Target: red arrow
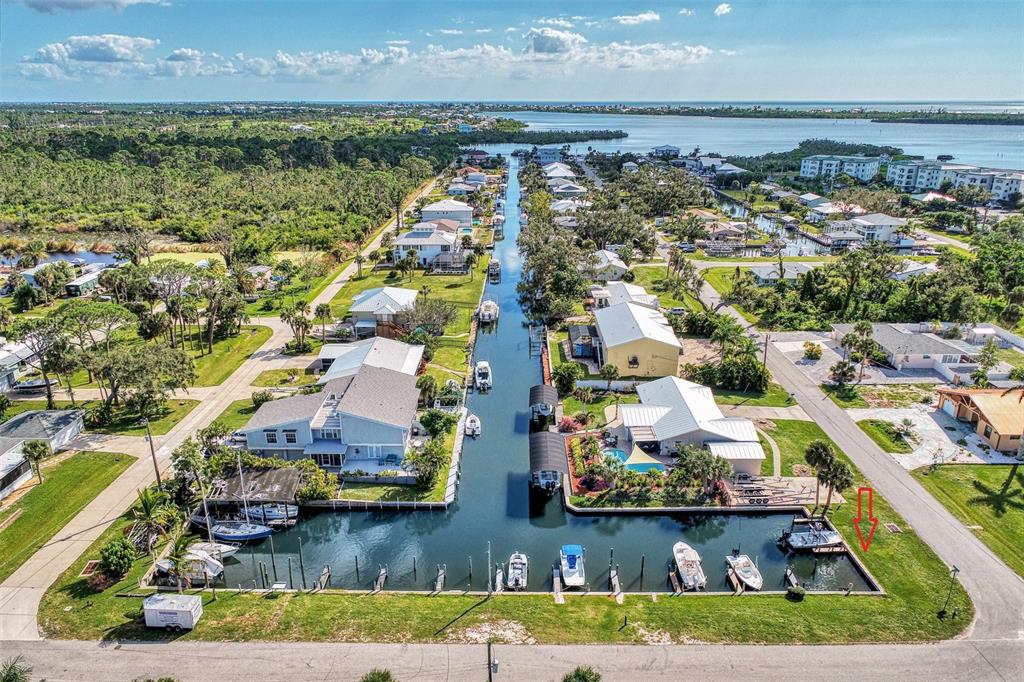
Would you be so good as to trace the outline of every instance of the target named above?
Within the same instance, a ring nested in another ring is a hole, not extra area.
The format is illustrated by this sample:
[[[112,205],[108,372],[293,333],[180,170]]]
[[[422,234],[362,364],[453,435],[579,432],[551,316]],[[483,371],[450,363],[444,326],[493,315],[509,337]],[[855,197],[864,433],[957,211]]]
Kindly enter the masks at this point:
[[[858,487],[858,508],[857,515],[853,521],[861,547],[866,552],[868,551],[878,524],[878,520],[874,517],[873,510],[873,489],[869,487]],[[861,529],[861,522],[863,514],[863,495],[865,492],[867,496],[867,519],[870,523],[870,528],[865,539]]]

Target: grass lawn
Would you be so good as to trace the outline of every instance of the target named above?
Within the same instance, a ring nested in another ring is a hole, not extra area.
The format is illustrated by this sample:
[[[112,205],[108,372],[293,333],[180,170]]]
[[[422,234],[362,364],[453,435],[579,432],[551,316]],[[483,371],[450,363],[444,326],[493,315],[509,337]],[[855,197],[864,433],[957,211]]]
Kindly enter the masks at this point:
[[[983,542],[1019,575],[1024,576],[1024,552],[1020,551],[1024,543],[1024,471],[1017,465],[944,465],[936,468],[924,467],[912,472],[913,476],[956,517],[975,532]]]
[[[253,386],[268,387],[276,387],[299,386],[309,385],[317,382],[317,376],[304,373],[301,368],[294,368],[290,369],[280,369],[266,370],[260,373],[252,383]],[[293,371],[296,374],[294,380],[291,379]]]
[[[193,351],[197,378],[194,385],[198,387],[219,385],[224,381],[246,360],[272,336],[271,328],[263,326],[243,326],[239,334],[213,343],[213,353],[197,357]]]
[[[811,441],[819,439],[824,440],[836,446],[817,424],[809,421],[776,419],[771,421],[775,428],[765,428],[766,433],[776,442],[780,450],[781,470],[781,476],[794,476],[793,466],[797,464],[805,464],[804,455],[806,447]]]
[[[444,331],[448,335],[468,334],[472,316],[478,306],[483,288],[486,282],[486,267],[489,259],[486,255],[480,259],[475,269],[475,274],[462,276],[436,275],[427,275],[421,270],[414,271],[409,277],[403,277],[396,271],[381,271],[371,272],[366,268],[363,277],[353,277],[339,291],[331,303],[336,318],[341,319],[346,316],[354,298],[359,294],[369,289],[388,286],[411,289],[420,291],[424,284],[430,287],[429,297],[444,300],[455,304],[459,310],[456,320]]]
[[[587,365],[576,361],[567,355],[563,344],[568,338],[568,331],[557,330],[549,332],[548,343],[552,371],[556,367],[563,364],[574,363],[580,366],[584,372],[583,378],[588,379],[600,379],[600,375],[589,374]]]
[[[468,365],[468,359],[466,348],[468,337],[439,337],[438,344],[432,356],[431,363],[448,369],[460,375],[464,375]]]
[[[128,455],[102,452],[81,452],[55,464],[43,464],[44,484],[36,486],[0,514],[0,522],[21,510],[20,515],[0,533],[0,582],[9,577],[23,562],[48,541],[136,459]]]
[[[619,404],[635,404],[639,402],[639,396],[635,393],[606,394],[595,394],[595,401],[585,405],[574,396],[563,397],[563,411],[566,416],[573,416],[584,410],[594,416],[593,426],[601,426],[606,425],[605,408],[616,403],[616,397]]]
[[[899,433],[891,422],[879,419],[867,419],[856,422],[861,430],[884,451],[890,453],[911,453],[913,449],[903,436]]]
[[[832,401],[840,407],[845,409],[860,408],[865,408],[869,407],[868,402],[860,394],[859,387],[848,385],[838,390],[836,386],[825,384],[821,384],[820,388]]]
[[[997,358],[1002,361],[1007,363],[1014,367],[1020,368],[1024,368],[1024,353],[1021,352],[1013,348],[1001,348],[996,351]]]
[[[705,279],[717,292],[723,296],[731,290],[732,286],[732,281],[736,268],[734,267],[708,268],[703,271]],[[758,319],[757,315],[750,312],[739,306],[733,306],[747,322],[756,323]],[[740,270],[747,270],[745,267]]]
[[[262,293],[259,299],[246,304],[245,309],[248,314],[253,317],[278,316],[284,305],[289,304],[297,300],[311,301],[325,289],[331,282],[335,280],[342,270],[348,263],[346,262],[327,269],[323,275],[307,282],[302,281],[299,277],[293,278],[291,282],[273,291]]]
[[[338,499],[364,501],[404,501],[437,502],[443,502],[452,460],[439,472],[433,486],[429,488],[418,485],[399,485],[368,483],[345,483],[339,493]],[[454,428],[445,438],[445,447],[447,452],[452,453],[455,444],[456,432]]]
[[[820,385],[821,390],[831,398],[833,402],[844,409],[876,407],[885,408],[903,408],[926,402],[934,402],[936,384],[893,384],[891,385],[846,385],[841,392],[831,385]]]
[[[634,267],[632,271],[634,275],[634,284],[642,286],[651,293],[656,294],[662,307],[669,308],[682,307],[694,312],[699,312],[703,309],[691,295],[681,292],[677,295],[669,289],[666,277],[666,270],[663,266],[651,267]]]
[[[250,399],[241,399],[233,402],[217,417],[215,421],[219,421],[223,423],[233,430],[237,430],[246,424],[251,417],[257,411]]]
[[[173,398],[168,400],[163,415],[150,422],[150,430],[155,435],[164,435],[199,404],[197,400]],[[142,436],[146,433],[145,427],[138,424],[139,417],[134,414],[115,411],[113,421],[105,427],[87,427],[86,431],[117,435]],[[17,414],[31,410],[46,410],[46,400],[15,400],[5,418],[9,419]],[[78,409],[89,409],[98,404],[100,400],[79,400],[77,404]],[[56,409],[71,409],[72,405],[70,401],[56,399],[55,404]]]
[[[766,392],[753,392],[735,391],[717,388],[713,390],[716,403],[724,405],[739,405],[773,407],[788,407],[797,403],[782,386],[773,382],[769,386]]]

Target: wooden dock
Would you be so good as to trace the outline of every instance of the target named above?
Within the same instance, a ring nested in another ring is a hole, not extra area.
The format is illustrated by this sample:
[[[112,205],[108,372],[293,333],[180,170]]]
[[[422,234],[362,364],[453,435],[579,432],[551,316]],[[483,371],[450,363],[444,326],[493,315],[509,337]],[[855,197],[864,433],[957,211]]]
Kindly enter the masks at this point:
[[[610,570],[610,581],[612,593],[617,603],[622,605],[624,602],[624,595],[621,587],[617,567]]]
[[[437,572],[435,580],[434,593],[437,594],[443,591],[446,578],[446,565],[437,565]]]
[[[668,577],[669,581],[672,586],[674,595],[680,595],[683,591],[676,571],[670,568],[668,572]]]
[[[554,599],[556,604],[564,604],[564,596],[562,592],[562,583],[559,569],[556,565],[553,569],[553,585]]]
[[[740,595],[744,593],[745,589],[744,583],[740,580],[732,568],[727,568],[727,577],[734,590],[734,595]]]
[[[784,578],[786,582],[788,587],[795,587],[799,585],[798,581],[791,567],[787,566],[784,574]]]
[[[388,570],[386,566],[380,568],[377,576],[374,583],[374,593],[382,591],[385,585],[388,575]]]

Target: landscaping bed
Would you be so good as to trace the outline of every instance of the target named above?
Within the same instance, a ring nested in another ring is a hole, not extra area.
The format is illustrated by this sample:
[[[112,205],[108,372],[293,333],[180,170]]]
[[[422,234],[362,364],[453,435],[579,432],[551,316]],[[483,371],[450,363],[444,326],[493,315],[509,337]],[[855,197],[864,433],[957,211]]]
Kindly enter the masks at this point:
[[[885,452],[899,454],[911,453],[914,449],[892,423],[881,419],[866,419],[856,422],[861,430]]]

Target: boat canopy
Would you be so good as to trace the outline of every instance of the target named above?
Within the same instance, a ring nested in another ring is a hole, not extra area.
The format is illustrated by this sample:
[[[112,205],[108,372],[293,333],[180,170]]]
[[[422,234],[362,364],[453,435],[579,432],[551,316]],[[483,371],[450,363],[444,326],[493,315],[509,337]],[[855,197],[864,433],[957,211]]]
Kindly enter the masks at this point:
[[[542,431],[529,434],[530,454],[530,466],[532,472],[547,471],[554,471],[569,475],[565,439],[561,434],[549,431]]]
[[[531,387],[529,391],[529,403],[531,407],[535,405],[557,405],[558,401],[557,390],[552,386],[542,384]]]

